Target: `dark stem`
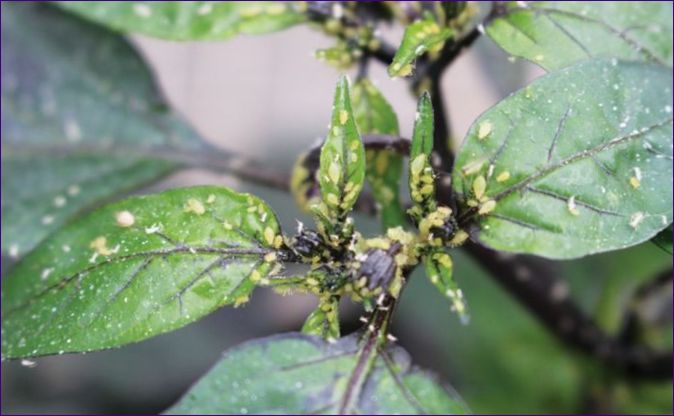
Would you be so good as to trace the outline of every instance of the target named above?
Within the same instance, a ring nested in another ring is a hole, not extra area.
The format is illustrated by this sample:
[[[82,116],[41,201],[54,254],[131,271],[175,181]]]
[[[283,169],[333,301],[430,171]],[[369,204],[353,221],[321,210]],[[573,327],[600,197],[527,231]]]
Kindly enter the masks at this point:
[[[369,323],[361,341],[362,345],[354,368],[347,383],[346,389],[339,406],[338,414],[348,414],[354,400],[357,400],[358,392],[369,370],[369,366],[372,362],[373,356],[377,354],[377,347],[386,341],[386,335],[395,305],[395,299],[389,295],[385,295],[375,311],[373,312]]]
[[[597,358],[609,366],[621,370],[629,375],[654,379],[672,379],[672,353],[654,351],[644,346],[624,343],[618,338],[610,336],[602,331],[595,322],[578,307],[569,296],[569,290],[566,282],[556,276],[556,271],[550,267],[550,262],[532,256],[512,255],[497,252],[472,243],[467,243],[464,247],[467,253],[481,264],[499,284],[505,288],[555,334],[559,339],[576,348]]]

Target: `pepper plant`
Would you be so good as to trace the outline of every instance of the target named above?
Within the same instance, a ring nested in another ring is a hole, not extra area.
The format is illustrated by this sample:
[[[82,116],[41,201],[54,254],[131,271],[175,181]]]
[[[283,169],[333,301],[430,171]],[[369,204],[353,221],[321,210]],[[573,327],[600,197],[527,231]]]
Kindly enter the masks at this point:
[[[426,372],[411,365],[390,331],[391,320],[413,270],[420,268],[461,321],[469,325],[469,306],[453,274],[452,253],[461,248],[502,262],[502,274],[512,274],[514,252],[554,259],[571,259],[626,248],[652,239],[671,254],[672,192],[672,3],[533,3],[395,2],[373,3],[307,2],[61,2],[54,4],[2,4],[3,258],[16,263],[2,271],[2,357],[11,360],[115,348],[180,328],[222,307],[245,305],[257,287],[269,287],[279,293],[313,293],[319,301],[300,331],[252,341],[230,351],[168,413],[464,413],[469,411],[457,394]],[[322,143],[299,157],[290,181],[270,179],[208,145],[163,102],[143,61],[121,34],[138,33],[173,40],[223,40],[235,35],[270,32],[305,23],[335,39],[332,47],[317,51],[316,56],[343,71],[356,67],[352,81],[342,74],[337,81],[332,107],[324,107],[329,126]],[[438,80],[457,55],[485,33],[508,53],[535,63],[548,72],[485,111],[472,125],[457,151],[451,143]],[[118,199],[120,195],[184,167],[194,165],[231,172],[246,179],[289,188],[315,221],[294,231],[283,230],[272,208],[259,198],[219,186],[198,186]],[[553,302],[565,315],[545,315],[545,298],[534,299],[531,308],[544,322],[565,318],[571,323],[552,329],[563,339],[591,350],[599,341],[610,351],[602,358],[627,372],[660,372],[672,357],[640,345],[636,359],[571,307],[566,293],[553,292]],[[418,103],[414,123],[411,140],[400,137],[397,114],[367,75],[371,61],[384,62],[391,77],[406,79]],[[347,335],[340,328],[339,305],[344,297],[363,304],[363,329]],[[380,236],[366,237],[354,226],[354,209],[378,214],[383,228]],[[385,23],[405,26],[397,50],[382,38],[377,28]],[[528,289],[524,278],[512,290]]]

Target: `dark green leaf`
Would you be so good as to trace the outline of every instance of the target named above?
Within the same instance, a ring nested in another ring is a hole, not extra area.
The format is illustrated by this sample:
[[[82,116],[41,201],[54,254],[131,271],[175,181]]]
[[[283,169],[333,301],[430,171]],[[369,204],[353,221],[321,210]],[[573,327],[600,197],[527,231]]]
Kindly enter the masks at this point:
[[[244,303],[255,285],[268,274],[276,262],[273,254],[282,242],[276,217],[260,199],[219,187],[197,187],[172,190],[148,196],[130,198],[115,204],[106,206],[70,224],[48,238],[2,279],[2,356],[12,358],[104,349],[142,340],[183,326],[223,305]]]
[[[672,226],[663,230],[652,239],[651,241],[663,250],[670,254],[673,252],[672,247]]]
[[[405,224],[405,217],[399,197],[403,158],[400,154],[392,150],[382,149],[366,150],[366,177],[372,189],[372,193],[380,208],[383,227],[386,229]],[[361,134],[383,134],[395,136],[399,136],[399,129],[397,117],[391,105],[368,79],[364,78],[355,83],[352,94],[353,100],[353,111],[357,126]]]
[[[611,57],[660,63],[672,66],[672,2],[585,2],[543,1],[528,3],[523,7],[520,2],[510,2],[505,8],[503,15],[491,21],[486,30],[490,37],[510,54],[530,60],[548,70],[558,69],[592,57]]]
[[[365,174],[365,157],[363,144],[357,129],[351,105],[347,78],[343,76],[339,80],[335,94],[331,121],[327,137],[322,147],[320,158],[319,181],[322,196],[330,217],[339,218],[350,211],[355,203],[363,186]]]
[[[3,252],[15,258],[29,251],[49,233],[57,229],[79,211],[123,191],[136,188],[177,168],[179,163],[158,159],[159,155],[204,149],[204,145],[194,133],[165,108],[148,70],[140,57],[122,37],[71,16],[51,6],[42,4],[12,4],[2,3],[2,177],[3,197],[2,202]]]
[[[391,64],[388,68],[388,74],[392,77],[403,77],[411,75],[413,71],[413,64],[417,58],[427,52],[438,52],[443,46],[445,41],[453,36],[453,31],[447,27],[441,27],[434,19],[431,15],[426,15],[423,19],[416,21],[408,26],[405,30],[401,44],[398,49]]]
[[[194,386],[175,406],[168,410],[168,414],[334,414],[340,411],[342,403],[348,396],[354,398],[353,406],[347,409],[345,414],[464,414],[467,410],[454,392],[443,387],[430,375],[412,366],[408,355],[400,347],[385,348],[364,371],[364,381],[357,386],[349,385],[349,378],[356,370],[359,348],[356,335],[343,338],[335,343],[328,343],[316,337],[290,333],[251,341],[227,352],[219,363]]]
[[[174,40],[204,40],[225,39],[238,34],[261,34],[280,30],[305,21],[305,16],[300,10],[302,6],[299,2],[213,2],[209,1],[117,2],[95,1],[80,2],[60,1],[60,6],[94,21],[120,31],[130,33],[140,33],[151,36]]]
[[[528,87],[513,94],[483,114],[470,129],[458,157],[453,176],[453,186],[463,204],[472,207],[463,210],[462,221],[474,216],[479,230],[474,230],[474,238],[495,249],[536,254],[552,258],[570,258],[627,247],[650,238],[672,222],[672,124],[671,71],[658,65],[600,60],[585,62],[540,78]]]
[[[434,127],[433,110],[430,97],[428,93],[424,93],[421,97],[418,103],[410,152],[409,165],[409,186],[411,198],[415,205],[412,214],[419,218],[435,210],[436,204],[434,198],[435,191],[433,171],[430,158],[433,147],[433,137]]]

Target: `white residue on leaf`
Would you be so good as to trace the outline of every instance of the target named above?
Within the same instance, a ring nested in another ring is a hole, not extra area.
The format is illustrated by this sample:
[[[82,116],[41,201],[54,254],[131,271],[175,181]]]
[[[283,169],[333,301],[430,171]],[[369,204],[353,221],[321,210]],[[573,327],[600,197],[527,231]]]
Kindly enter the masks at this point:
[[[71,118],[67,118],[64,123],[64,132],[67,140],[71,142],[79,142],[82,138],[82,134],[81,129],[77,121]]]
[[[12,244],[9,246],[8,253],[9,257],[15,259],[19,257],[19,248],[18,244]]]
[[[645,217],[643,212],[637,212],[633,214],[632,214],[630,218],[629,225],[636,230]]]
[[[133,11],[136,15],[140,17],[147,18],[151,16],[152,14],[152,10],[148,5],[143,3],[138,2],[133,4]]]
[[[67,202],[67,200],[64,196],[60,195],[57,195],[55,198],[54,196],[53,205],[58,208],[65,206]]]

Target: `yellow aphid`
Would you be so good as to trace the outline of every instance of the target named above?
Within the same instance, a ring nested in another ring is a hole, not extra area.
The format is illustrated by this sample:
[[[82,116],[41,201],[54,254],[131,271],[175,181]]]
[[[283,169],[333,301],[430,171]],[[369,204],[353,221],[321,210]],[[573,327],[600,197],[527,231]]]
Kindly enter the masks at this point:
[[[272,263],[276,261],[277,255],[276,257],[276,253],[272,252],[268,252],[264,257],[264,261],[268,263]]]
[[[226,221],[223,224],[224,228],[227,230],[232,230],[233,228],[232,224]]]
[[[484,163],[484,160],[477,160],[470,162],[463,166],[462,171],[465,175],[471,175],[476,173],[480,171]]]
[[[450,244],[456,246],[463,244],[468,238],[469,237],[468,233],[463,230],[459,230],[453,237],[450,241]]]
[[[439,279],[439,276],[436,274],[434,274],[429,276],[430,281],[434,284],[438,283]]]
[[[640,181],[636,176],[632,176],[629,180],[630,185],[635,189],[639,188],[641,186],[641,182]]]
[[[327,202],[333,205],[338,205],[339,203],[339,199],[336,194],[329,193],[326,197]]]
[[[485,192],[487,184],[485,178],[482,176],[478,176],[473,182],[472,186],[473,190],[475,196],[478,200],[481,199]]]
[[[266,227],[263,233],[265,241],[268,245],[273,245],[276,235],[273,229],[269,227]]]
[[[282,246],[283,242],[283,238],[281,235],[277,235],[274,239],[273,243],[273,247],[275,248],[279,248]]]
[[[422,171],[426,164],[426,155],[424,154],[419,154],[412,162],[410,165],[410,170],[412,175],[417,175],[421,174]]]
[[[545,55],[539,54],[534,57],[535,62],[536,61],[539,62],[543,61],[545,57],[543,56]]]
[[[318,286],[319,282],[314,278],[310,277],[305,280],[305,282],[310,286]]]
[[[328,176],[330,180],[334,183],[338,183],[341,177],[341,169],[340,165],[336,162],[331,162],[328,168]]]
[[[262,276],[260,274],[258,270],[253,270],[250,275],[250,278],[249,278],[252,283],[257,283],[261,280]]]
[[[477,139],[482,140],[489,136],[492,130],[492,123],[488,121],[484,121],[479,125]]]
[[[135,221],[135,219],[134,215],[130,212],[125,210],[126,211],[121,211],[116,213],[115,216],[116,222],[118,226],[123,227],[129,227],[133,225]]]
[[[248,295],[244,295],[236,298],[234,302],[234,307],[238,307],[248,302],[249,301],[249,297]]]
[[[411,64],[407,64],[403,66],[397,71],[397,76],[404,77],[408,76],[412,73],[413,69],[412,65]]]
[[[90,248],[92,248],[97,254],[105,256],[110,256],[116,252],[107,247],[107,239],[103,236],[99,236],[93,240],[90,244]]]
[[[208,204],[212,204],[216,200],[216,196],[213,194],[209,194],[206,201]]]
[[[349,160],[352,162],[357,162],[359,159],[358,154],[355,152],[349,152]]]
[[[575,216],[578,216],[580,213],[578,209],[577,208],[575,201],[575,196],[572,196],[568,199],[567,204],[567,208],[570,213]]]
[[[504,171],[498,175],[496,179],[499,183],[507,181],[510,177],[511,176],[509,172],[508,171]]]
[[[184,211],[187,212],[192,212],[198,215],[201,215],[205,213],[205,209],[203,204],[198,200],[193,198],[189,198],[187,202]]]
[[[481,204],[478,210],[478,214],[481,215],[485,215],[491,212],[495,209],[496,205],[496,201],[494,200],[487,200],[487,201]]]
[[[339,115],[339,120],[340,124],[344,124],[348,121],[349,117],[349,116],[348,112],[344,110],[340,110]]]

